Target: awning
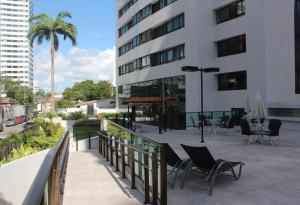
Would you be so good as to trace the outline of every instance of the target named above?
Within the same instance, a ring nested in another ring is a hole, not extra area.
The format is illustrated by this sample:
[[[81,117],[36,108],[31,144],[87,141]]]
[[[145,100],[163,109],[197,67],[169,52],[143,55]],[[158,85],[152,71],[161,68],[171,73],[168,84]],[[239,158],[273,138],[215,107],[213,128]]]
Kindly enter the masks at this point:
[[[132,103],[161,103],[161,97],[134,97],[129,99],[125,102]]]

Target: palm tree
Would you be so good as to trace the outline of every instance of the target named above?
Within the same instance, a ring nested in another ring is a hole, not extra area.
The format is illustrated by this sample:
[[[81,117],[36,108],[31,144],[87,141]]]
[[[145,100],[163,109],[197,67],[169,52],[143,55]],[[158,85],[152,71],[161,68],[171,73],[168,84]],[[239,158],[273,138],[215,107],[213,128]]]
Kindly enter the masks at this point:
[[[71,40],[73,46],[77,46],[77,27],[72,24],[63,20],[66,18],[72,18],[71,14],[67,12],[60,12],[55,19],[46,14],[33,15],[30,19],[32,25],[29,31],[28,36],[30,40],[32,47],[36,39],[39,46],[44,40],[51,41],[51,89],[52,109],[54,113],[54,94],[55,90],[54,85],[55,80],[54,79],[54,75],[55,71],[54,66],[54,61],[55,55],[58,50],[59,46],[59,35],[63,36],[64,40],[69,39]]]

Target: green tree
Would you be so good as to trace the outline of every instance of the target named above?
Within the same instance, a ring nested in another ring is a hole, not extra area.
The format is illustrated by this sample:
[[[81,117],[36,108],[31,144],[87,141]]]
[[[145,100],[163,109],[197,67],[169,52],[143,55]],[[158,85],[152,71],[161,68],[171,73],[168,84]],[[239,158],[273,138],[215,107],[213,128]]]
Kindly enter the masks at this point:
[[[97,83],[95,83],[91,80],[84,80],[86,81],[79,82],[74,84],[72,88],[66,88],[63,93],[63,98],[70,101],[85,100],[89,100],[87,101],[93,100],[106,98],[111,97],[114,95],[114,88],[112,84],[110,82],[106,81],[100,81]]]
[[[46,96],[46,92],[42,89],[41,89],[37,92],[36,93],[37,98],[38,97],[42,97],[45,98]]]
[[[73,104],[72,102],[68,100],[62,99],[63,100],[59,100],[56,104],[55,107],[59,109],[59,108],[62,109],[70,108],[74,106],[74,102]]]
[[[70,101],[85,100],[86,100],[86,97],[79,91],[75,91],[74,89],[70,88],[66,88],[63,93],[63,98]]]
[[[97,88],[97,97],[102,99],[104,98],[108,98],[113,96],[114,94],[114,88],[112,84],[110,82],[106,81],[99,81],[96,86]]]
[[[63,36],[64,40],[69,39],[71,40],[73,46],[77,46],[77,30],[76,26],[68,22],[64,22],[65,18],[72,18],[71,14],[67,12],[60,12],[55,19],[46,14],[33,15],[30,19],[32,25],[29,31],[28,36],[30,40],[32,46],[36,39],[38,44],[42,44],[43,40],[51,41],[51,89],[52,107],[52,111],[54,111],[54,97],[55,89],[54,85],[55,81],[54,77],[55,69],[54,67],[55,63],[55,54],[59,48],[59,35]]]
[[[26,86],[22,86],[20,82],[11,80],[12,79],[5,79],[4,81],[3,79],[4,86],[4,90],[8,98],[10,98],[16,101],[17,103],[25,106],[27,113],[28,108],[34,106],[35,102],[35,96],[32,89],[31,89]]]

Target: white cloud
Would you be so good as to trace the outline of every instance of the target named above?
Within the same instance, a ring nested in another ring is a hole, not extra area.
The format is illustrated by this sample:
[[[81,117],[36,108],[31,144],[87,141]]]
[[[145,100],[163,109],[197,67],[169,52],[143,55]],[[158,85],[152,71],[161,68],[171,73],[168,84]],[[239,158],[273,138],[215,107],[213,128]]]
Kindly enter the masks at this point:
[[[89,79],[90,80],[98,81],[101,80],[107,80],[114,83],[115,55],[115,48],[104,50],[74,48],[73,48],[68,51],[68,53],[64,54],[60,52],[57,53],[55,59],[55,73],[56,91],[62,91],[66,87],[70,87],[76,82]],[[42,89],[49,90],[50,88],[50,66],[51,68],[50,59],[50,54],[49,49],[42,49],[36,57],[35,55],[34,67],[35,73],[35,77],[37,80],[37,86]]]

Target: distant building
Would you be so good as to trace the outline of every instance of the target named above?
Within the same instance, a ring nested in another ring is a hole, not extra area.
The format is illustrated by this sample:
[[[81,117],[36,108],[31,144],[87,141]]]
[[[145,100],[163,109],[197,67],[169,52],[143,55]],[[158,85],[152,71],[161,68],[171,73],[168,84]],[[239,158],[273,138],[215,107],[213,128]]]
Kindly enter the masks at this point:
[[[12,113],[12,104],[9,100],[4,98],[0,98],[0,121],[4,121],[8,119],[12,116],[11,111]]]
[[[84,101],[79,101],[76,106],[78,108],[80,108],[80,112],[81,111],[88,114],[88,115],[93,116],[101,112],[116,112],[116,105],[115,98],[109,98],[105,99],[98,100],[83,102]]]
[[[29,43],[29,40],[27,36],[30,26],[29,19],[32,14],[32,0],[1,0],[0,4],[0,62],[1,78],[8,77],[15,81],[21,81],[23,85],[33,88],[33,50]]]

